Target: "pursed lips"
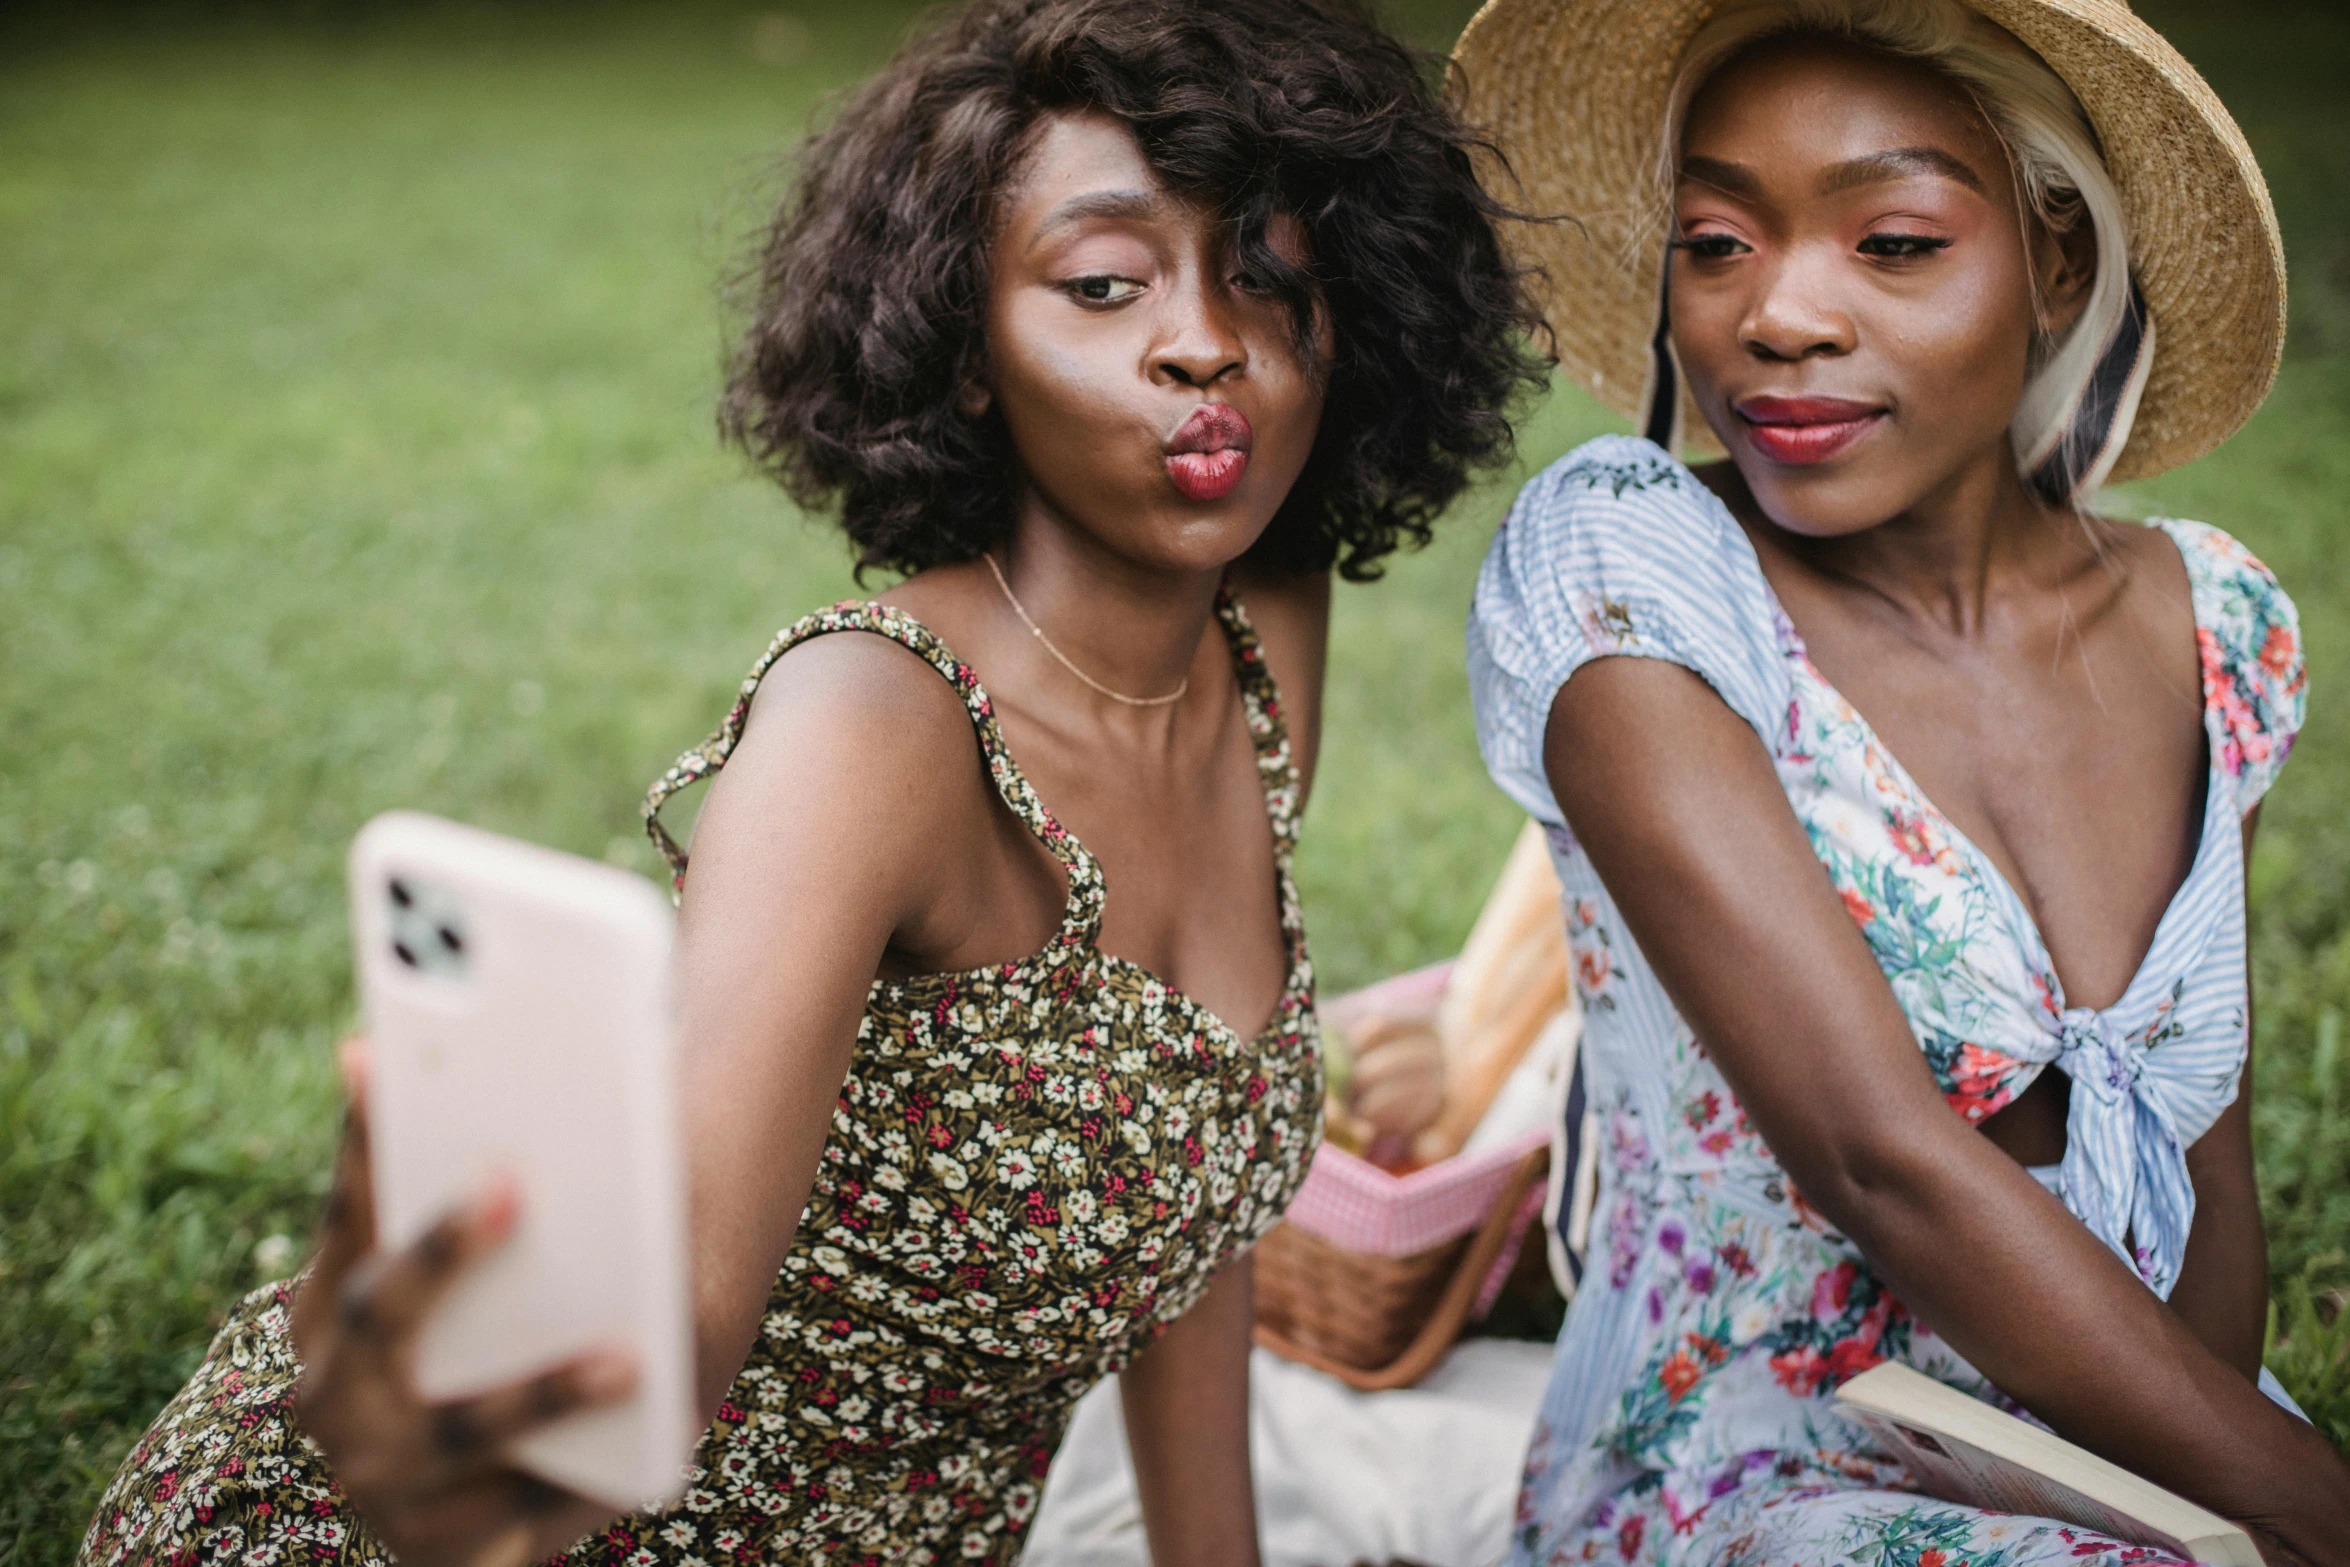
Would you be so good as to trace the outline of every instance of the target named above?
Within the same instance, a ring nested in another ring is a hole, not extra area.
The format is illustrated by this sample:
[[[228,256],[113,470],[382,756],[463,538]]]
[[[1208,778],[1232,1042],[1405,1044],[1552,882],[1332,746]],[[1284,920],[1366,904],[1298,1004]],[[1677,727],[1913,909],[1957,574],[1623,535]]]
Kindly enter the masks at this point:
[[[1208,403],[1196,408],[1167,444],[1166,471],[1178,490],[1193,502],[1219,501],[1235,489],[1246,471],[1253,435],[1246,417],[1227,404]]]

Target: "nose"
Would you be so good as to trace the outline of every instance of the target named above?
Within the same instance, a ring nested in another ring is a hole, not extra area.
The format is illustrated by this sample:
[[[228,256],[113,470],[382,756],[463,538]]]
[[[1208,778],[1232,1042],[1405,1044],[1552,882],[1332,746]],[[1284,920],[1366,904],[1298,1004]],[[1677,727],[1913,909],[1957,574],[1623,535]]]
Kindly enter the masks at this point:
[[[1164,306],[1150,358],[1152,378],[1162,384],[1202,388],[1246,372],[1248,349],[1235,317],[1232,301],[1223,290],[1196,274],[1163,293]]]
[[[1768,360],[1792,362],[1815,356],[1838,356],[1852,352],[1857,342],[1852,317],[1834,306],[1831,258],[1810,258],[1799,252],[1781,257],[1762,280],[1762,285],[1740,325],[1740,341],[1750,354]]]

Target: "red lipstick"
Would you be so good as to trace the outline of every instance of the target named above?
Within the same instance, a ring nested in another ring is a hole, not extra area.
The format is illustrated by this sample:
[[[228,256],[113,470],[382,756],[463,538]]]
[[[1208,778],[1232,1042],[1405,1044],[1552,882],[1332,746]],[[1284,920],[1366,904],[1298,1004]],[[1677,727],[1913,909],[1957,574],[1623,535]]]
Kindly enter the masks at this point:
[[[1207,504],[1223,499],[1237,487],[1245,473],[1253,436],[1246,418],[1229,405],[1211,403],[1198,406],[1167,444],[1165,464],[1170,479],[1186,498]]]
[[[1734,410],[1748,424],[1751,443],[1765,457],[1786,465],[1815,465],[1832,459],[1873,431],[1887,417],[1883,406],[1826,396],[1786,397],[1756,396],[1737,402]]]

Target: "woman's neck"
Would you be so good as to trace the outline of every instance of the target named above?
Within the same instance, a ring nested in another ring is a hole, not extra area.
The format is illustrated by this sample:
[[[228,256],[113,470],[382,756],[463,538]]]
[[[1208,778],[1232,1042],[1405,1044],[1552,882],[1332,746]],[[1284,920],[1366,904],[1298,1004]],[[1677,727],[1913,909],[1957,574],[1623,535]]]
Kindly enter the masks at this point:
[[[2059,579],[2077,565],[2078,536],[2074,530],[2051,526],[2052,512],[2025,488],[2005,441],[1883,523],[1849,535],[1821,538],[1772,527],[1782,550],[1802,563],[1954,638],[1970,641],[1982,635],[1990,604],[2003,589]]]
[[[994,551],[1013,600],[1062,656],[1098,685],[1133,698],[1162,697],[1179,689],[1193,669],[1222,578],[1221,567],[1193,570],[1152,566],[1117,553],[1039,501],[1023,506],[1007,540]],[[1036,657],[1055,667],[1048,680],[1067,680],[1067,675],[1042,647]],[[1082,691],[1106,708],[1119,705]]]

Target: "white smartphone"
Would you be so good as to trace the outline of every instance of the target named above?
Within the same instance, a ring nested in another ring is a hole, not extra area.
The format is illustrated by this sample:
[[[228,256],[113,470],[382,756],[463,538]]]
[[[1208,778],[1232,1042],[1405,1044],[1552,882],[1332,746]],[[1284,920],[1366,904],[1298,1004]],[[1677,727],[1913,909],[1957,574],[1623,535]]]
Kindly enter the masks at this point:
[[[626,1346],[639,1363],[638,1391],[625,1403],[567,1417],[515,1443],[506,1456],[521,1468],[620,1509],[674,1500],[695,1443],[689,1279],[679,1129],[675,1121],[670,904],[646,881],[627,872],[416,812],[380,815],[357,836],[349,863],[356,964],[370,1046],[368,1120],[379,1246],[387,1253],[406,1246],[500,1171],[518,1180],[522,1204],[514,1235],[456,1285],[422,1328],[414,1371],[419,1392],[433,1399],[469,1396],[601,1346]]]

